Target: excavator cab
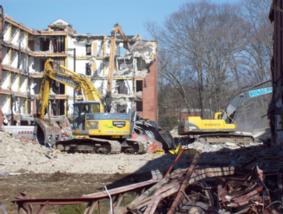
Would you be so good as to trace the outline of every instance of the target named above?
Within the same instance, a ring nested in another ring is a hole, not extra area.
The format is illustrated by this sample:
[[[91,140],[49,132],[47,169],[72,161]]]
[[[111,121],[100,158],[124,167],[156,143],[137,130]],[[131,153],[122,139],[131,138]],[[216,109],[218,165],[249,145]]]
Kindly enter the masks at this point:
[[[89,114],[98,113],[100,112],[100,104],[99,102],[91,101],[81,101],[83,102],[78,102],[74,103],[73,123],[73,129],[78,130],[84,130],[87,128],[96,127],[97,125],[87,122],[86,118],[89,117]]]
[[[84,135],[90,137],[94,137],[101,136],[113,138],[121,138],[128,137],[131,133],[131,117],[130,113],[100,113],[100,103],[95,101],[82,101],[74,103],[73,126],[73,134],[76,136],[82,136]]]

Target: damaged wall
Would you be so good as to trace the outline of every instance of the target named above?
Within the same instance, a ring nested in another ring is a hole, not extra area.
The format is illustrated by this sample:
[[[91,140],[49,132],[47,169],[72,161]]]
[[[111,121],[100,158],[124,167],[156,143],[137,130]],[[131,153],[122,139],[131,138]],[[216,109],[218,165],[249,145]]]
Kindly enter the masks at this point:
[[[125,49],[123,45],[124,41],[117,39],[116,43],[117,49],[115,60],[115,69],[113,73],[112,96],[113,99],[111,112],[128,112],[133,109],[137,110],[139,115],[145,118],[153,120],[157,120],[157,69],[155,60],[157,44],[153,41],[147,41],[143,40],[138,36],[130,37],[129,41],[130,45],[129,50]],[[75,34],[77,35],[67,36],[67,47],[70,49],[76,49],[76,72],[89,76],[97,89],[98,89],[103,96],[105,96],[107,91],[107,78],[109,71],[110,42],[111,38],[110,36],[99,36]],[[69,98],[68,102],[70,113],[72,108],[73,98],[73,89],[68,87],[67,94]],[[72,54],[68,54],[66,65],[70,68],[74,69],[74,58]],[[142,89],[137,89],[137,81],[147,82],[147,85],[142,83]]]
[[[3,77],[0,82],[1,90],[0,108],[11,123],[15,123],[12,116],[28,114],[32,115],[36,113],[37,102],[45,59],[52,57],[57,62],[72,70],[89,77],[100,92],[102,96],[106,95],[107,87],[107,78],[109,70],[110,44],[111,36],[101,36],[86,34],[77,34],[70,24],[60,19],[49,25],[47,30],[34,30],[16,22],[12,18],[5,16],[3,27],[3,47],[1,50],[3,60],[1,64],[3,68],[1,73]],[[116,41],[117,50],[115,60],[115,69],[113,73],[113,80],[112,89],[113,99],[112,112],[128,112],[136,109],[140,115],[148,119],[157,120],[157,70],[155,62],[157,42],[143,40],[138,36],[127,36],[130,42],[130,50],[124,48],[124,41],[118,37]],[[73,110],[72,106],[74,93],[72,88],[59,84],[52,84],[52,100],[57,100],[53,115],[64,114],[71,116]],[[142,89],[137,89],[137,80],[139,85],[142,83]]]
[[[39,86],[45,61],[49,56],[64,63],[65,47],[65,32],[55,32],[54,35],[52,33],[45,31],[35,31],[20,24],[11,19],[10,17],[4,16],[3,21],[3,37],[1,41],[2,45],[1,52],[3,60],[2,60],[1,65],[3,76],[0,83],[1,88],[0,92],[1,96],[0,108],[11,125],[12,124],[18,123],[22,115],[33,115],[36,111],[36,99],[38,98]]]

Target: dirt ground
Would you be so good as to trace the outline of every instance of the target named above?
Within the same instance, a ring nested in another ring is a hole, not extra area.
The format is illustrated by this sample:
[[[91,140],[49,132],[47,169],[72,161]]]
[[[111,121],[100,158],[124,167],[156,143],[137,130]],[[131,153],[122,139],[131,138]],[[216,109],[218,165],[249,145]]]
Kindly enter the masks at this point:
[[[122,179],[126,175],[116,174],[112,175],[98,174],[66,174],[57,172],[59,173],[47,174],[33,174],[35,173],[28,174],[8,176],[4,176],[0,177],[0,200],[8,211],[8,213],[16,213],[16,207],[11,201],[21,192],[27,193],[29,197],[34,198],[43,198],[50,197],[54,198],[63,197],[79,197],[83,194],[92,193],[101,190],[104,186],[109,184],[117,180]]]
[[[16,213],[16,206],[11,203],[20,192],[25,192],[30,198],[38,198],[79,197],[83,194],[93,193],[103,189],[105,185],[119,186],[144,180],[151,177],[151,170],[156,170],[165,171],[175,157],[171,155],[153,154],[134,155],[120,154],[111,155],[91,154],[72,154],[62,153],[56,150],[44,147],[32,142],[26,142],[13,138],[6,133],[0,132],[0,214],[2,213],[1,206],[5,206],[9,213]],[[182,163],[186,164],[186,160]]]

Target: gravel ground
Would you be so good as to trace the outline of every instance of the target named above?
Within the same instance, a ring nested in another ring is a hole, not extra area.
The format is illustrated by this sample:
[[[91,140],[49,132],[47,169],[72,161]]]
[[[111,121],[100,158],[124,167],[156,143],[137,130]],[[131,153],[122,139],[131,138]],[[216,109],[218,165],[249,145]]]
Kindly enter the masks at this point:
[[[157,154],[144,154],[140,155],[118,154],[105,155],[101,154],[90,154],[76,153],[72,154],[64,153],[54,149],[50,149],[33,142],[21,142],[20,140],[12,138],[9,134],[0,131],[0,176],[5,175],[21,173],[53,173],[57,172],[66,173],[75,173],[82,174],[86,173],[95,174],[127,174],[137,172],[141,173],[157,169],[164,170],[168,167],[174,158],[174,156]],[[228,142],[223,144],[212,144],[200,142],[195,142],[185,146],[189,149],[197,150],[200,152],[214,152],[225,149],[233,150],[254,146],[261,145],[261,143],[250,144],[246,145],[237,145]],[[180,164],[186,167],[187,159],[185,156]]]
[[[166,168],[170,163],[174,157],[169,155],[151,154],[136,155],[122,154],[113,154],[109,155],[95,154],[88,154],[76,153],[72,154],[62,153],[57,150],[47,148],[36,143],[28,142],[22,142],[19,140],[13,138],[6,133],[0,131],[0,175],[4,175],[22,173],[52,173],[56,172],[71,173],[112,174],[118,173],[121,174],[125,174],[132,173],[137,171],[141,172],[161,168]]]

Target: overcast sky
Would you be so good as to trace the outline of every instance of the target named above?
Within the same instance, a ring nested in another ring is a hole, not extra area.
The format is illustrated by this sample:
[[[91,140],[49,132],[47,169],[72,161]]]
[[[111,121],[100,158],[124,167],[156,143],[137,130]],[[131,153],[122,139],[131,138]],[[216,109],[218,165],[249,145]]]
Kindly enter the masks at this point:
[[[73,25],[74,28],[80,33],[89,33],[102,35],[109,34],[114,24],[118,22],[122,27],[125,33],[130,35],[139,33],[141,35],[145,37],[149,37],[145,28],[145,23],[150,22],[155,22],[161,25],[167,17],[187,2],[193,2],[199,0],[0,0],[0,4],[4,7],[5,13],[13,18],[17,21],[24,24],[29,27],[37,29],[45,29],[47,25],[59,18],[63,19]],[[213,2],[221,4],[226,2],[233,3],[240,0],[210,0]]]

